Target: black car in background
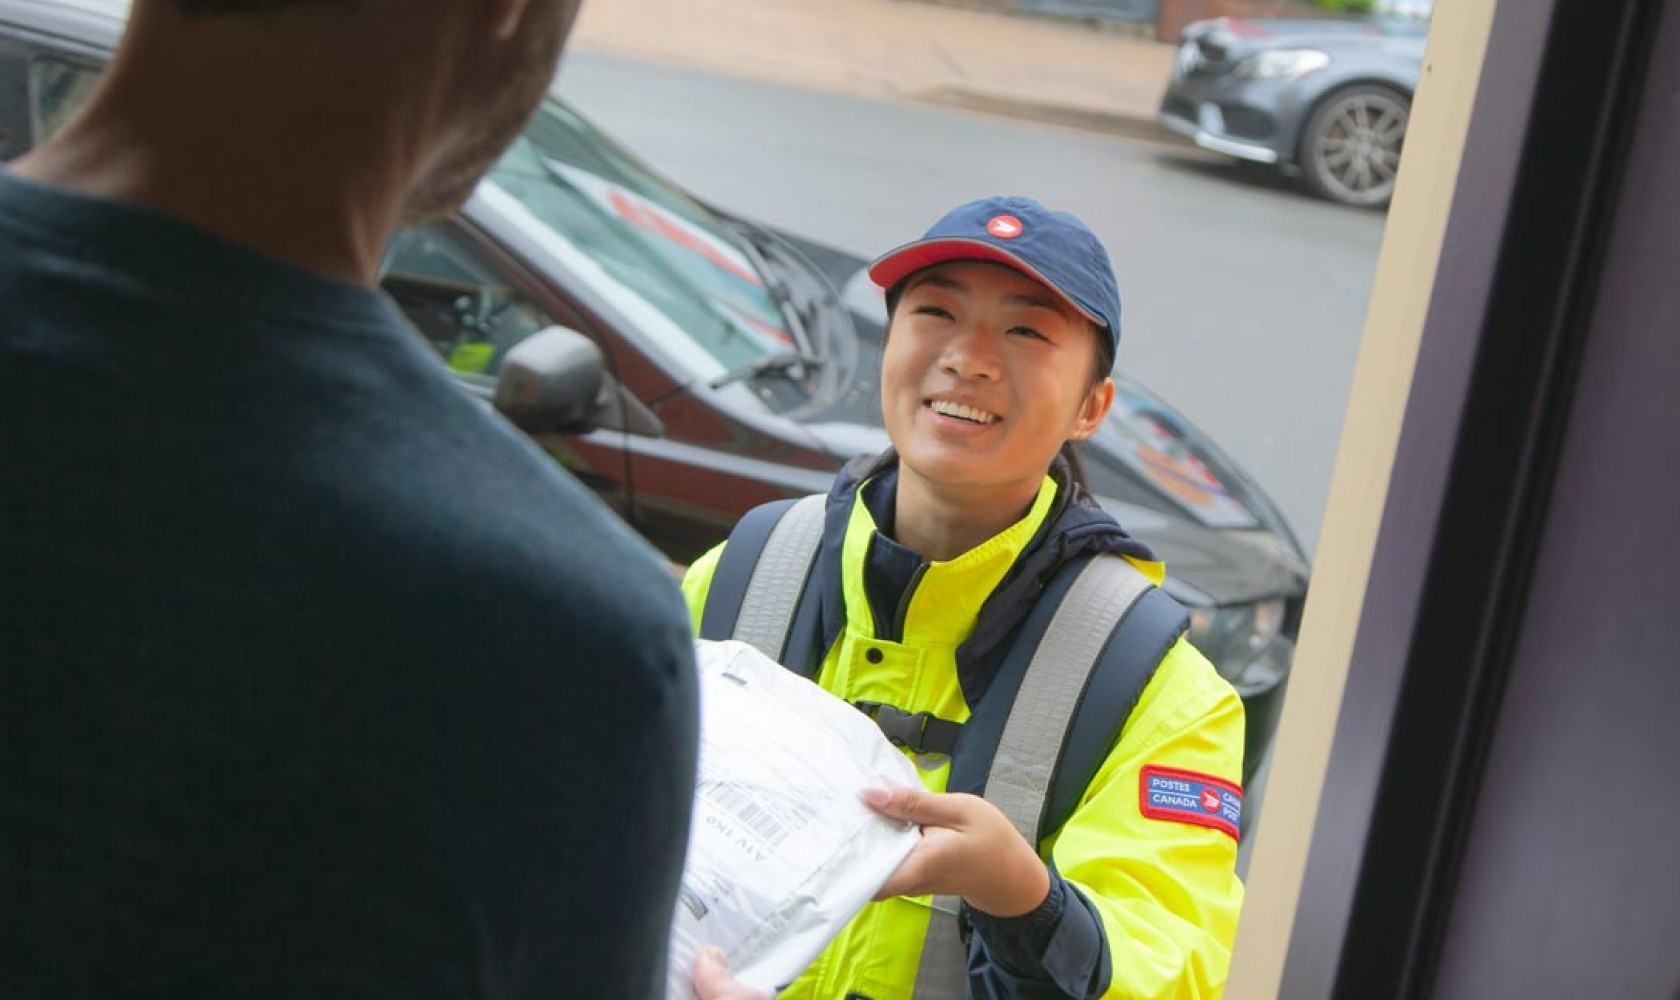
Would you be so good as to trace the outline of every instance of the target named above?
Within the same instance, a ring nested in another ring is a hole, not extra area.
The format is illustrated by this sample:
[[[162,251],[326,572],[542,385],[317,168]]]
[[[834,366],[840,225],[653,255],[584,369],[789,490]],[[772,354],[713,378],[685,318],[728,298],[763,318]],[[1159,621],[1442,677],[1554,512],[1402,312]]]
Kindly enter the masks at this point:
[[[672,560],[685,563],[723,538],[740,514],[767,500],[824,491],[843,460],[885,447],[877,386],[885,313],[882,297],[862,273],[863,260],[709,208],[653,172],[559,101],[549,99],[456,216],[399,232],[387,253],[382,281],[465,391],[509,417]],[[1194,639],[1244,696],[1250,714],[1249,769],[1272,732],[1304,599],[1308,562],[1279,513],[1252,481],[1186,420],[1142,386],[1121,376],[1113,415],[1081,451],[1091,484],[1117,518],[1168,562],[1167,590],[1192,610]],[[117,0],[0,0],[0,160],[19,155],[57,128],[87,94],[119,34],[128,5]]]
[[[1255,19],[1226,17],[1187,25],[1159,114],[1159,122],[1205,149],[1299,173],[1309,188],[1323,197],[1355,206],[1384,207],[1390,200],[1403,149],[1413,93],[1419,77],[1426,38],[1428,5],[1417,0],[1386,0],[1372,17],[1359,19]]]

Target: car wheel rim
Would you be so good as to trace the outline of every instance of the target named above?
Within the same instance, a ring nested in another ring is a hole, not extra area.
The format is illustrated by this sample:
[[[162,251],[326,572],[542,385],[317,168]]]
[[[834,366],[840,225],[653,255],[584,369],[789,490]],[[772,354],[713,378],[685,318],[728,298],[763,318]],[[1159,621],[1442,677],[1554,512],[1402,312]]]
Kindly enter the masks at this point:
[[[1408,115],[1407,106],[1392,97],[1375,93],[1360,93],[1346,97],[1331,107],[1324,118],[1325,124],[1313,141],[1314,169],[1331,193],[1340,200],[1357,204],[1375,204],[1387,200],[1391,193],[1399,166]]]

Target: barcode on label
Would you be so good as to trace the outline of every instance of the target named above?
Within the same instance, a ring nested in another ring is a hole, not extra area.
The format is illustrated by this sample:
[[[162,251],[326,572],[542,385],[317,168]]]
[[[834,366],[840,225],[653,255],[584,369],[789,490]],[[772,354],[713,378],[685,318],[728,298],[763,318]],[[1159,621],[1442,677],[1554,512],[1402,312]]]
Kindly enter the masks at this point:
[[[679,900],[695,920],[703,919],[709,911],[699,894],[684,884],[679,890]]]
[[[739,819],[748,825],[752,831],[773,847],[778,846],[787,838],[788,832],[777,815],[767,810],[757,801],[734,785],[718,782],[709,789],[709,797],[719,805],[728,809]]]

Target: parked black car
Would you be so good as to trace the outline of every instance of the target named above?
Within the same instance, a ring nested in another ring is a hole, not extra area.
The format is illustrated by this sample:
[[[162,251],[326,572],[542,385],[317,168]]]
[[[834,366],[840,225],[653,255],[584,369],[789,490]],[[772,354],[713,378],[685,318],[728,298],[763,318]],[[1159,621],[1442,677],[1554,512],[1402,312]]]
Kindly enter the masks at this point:
[[[456,217],[398,233],[386,256],[382,282],[466,391],[513,420],[673,560],[684,563],[722,539],[740,514],[763,501],[825,490],[844,459],[885,447],[877,387],[885,313],[882,295],[863,277],[863,260],[709,208],[660,177],[557,100],[550,99]],[[1168,560],[1167,590],[1193,610],[1194,639],[1248,701],[1250,768],[1272,731],[1304,598],[1307,562],[1280,514],[1249,478],[1182,417],[1136,382],[1121,378],[1113,415],[1081,452],[1092,485],[1121,521]],[[90,89],[119,34],[127,4],[111,0],[0,0],[0,160],[22,153],[59,126]]]
[[[1314,193],[1349,205],[1385,207],[1391,198],[1426,40],[1427,16],[1390,0],[1368,19],[1249,19],[1228,17],[1193,23],[1184,29],[1172,76],[1158,115],[1161,123],[1205,149],[1298,172]]]

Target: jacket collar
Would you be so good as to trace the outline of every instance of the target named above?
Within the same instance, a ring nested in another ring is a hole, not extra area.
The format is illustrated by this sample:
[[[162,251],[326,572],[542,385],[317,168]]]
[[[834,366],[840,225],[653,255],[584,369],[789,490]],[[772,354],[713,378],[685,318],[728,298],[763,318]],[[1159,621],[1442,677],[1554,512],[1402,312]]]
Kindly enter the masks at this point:
[[[1057,485],[1055,497],[1041,524],[993,590],[980,604],[973,631],[956,651],[958,674],[965,698],[972,707],[983,696],[1014,632],[1025,618],[1045,584],[1064,564],[1085,556],[1108,553],[1124,556],[1158,579],[1163,569],[1146,545],[1130,537],[1084,488],[1072,482],[1071,470],[1059,455],[1048,472]],[[861,485],[872,478],[882,481],[880,491],[870,490],[877,504],[893,500],[898,460],[891,448],[877,457],[854,459],[839,472],[827,498],[823,540],[812,580],[820,589],[821,648],[812,652],[818,663],[844,628],[846,612],[842,571],[845,535]],[[871,510],[877,524],[890,524],[891,519]]]

